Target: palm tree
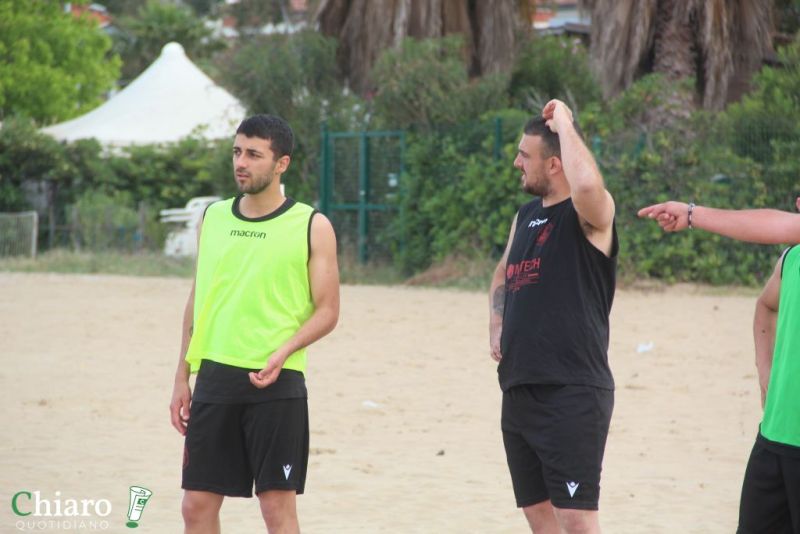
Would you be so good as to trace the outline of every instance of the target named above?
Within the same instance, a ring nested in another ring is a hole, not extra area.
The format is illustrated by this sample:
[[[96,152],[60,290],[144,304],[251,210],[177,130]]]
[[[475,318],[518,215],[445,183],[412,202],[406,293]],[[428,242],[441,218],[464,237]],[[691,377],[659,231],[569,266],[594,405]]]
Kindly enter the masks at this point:
[[[473,75],[506,72],[512,67],[517,37],[529,28],[531,3],[527,0],[483,0],[476,2],[465,0],[321,0],[316,17],[321,33],[339,39],[339,63],[354,91],[365,92],[370,89],[369,72],[383,49],[398,46],[405,37],[430,38],[453,34],[463,34],[465,43],[465,59],[470,63],[470,71]]]
[[[771,49],[771,37],[773,26],[771,0],[580,0],[581,7],[590,11],[592,17],[591,52],[594,66],[603,86],[605,97],[614,97],[639,77],[650,72],[662,73],[671,81],[694,76],[698,102],[706,109],[718,110],[742,92],[752,74],[759,68],[764,57]]]

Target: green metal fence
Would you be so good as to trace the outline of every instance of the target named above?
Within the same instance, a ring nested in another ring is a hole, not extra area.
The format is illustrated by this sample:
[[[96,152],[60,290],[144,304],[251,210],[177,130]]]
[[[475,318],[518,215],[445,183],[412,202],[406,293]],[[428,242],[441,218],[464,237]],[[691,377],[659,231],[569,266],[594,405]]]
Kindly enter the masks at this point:
[[[402,233],[390,233],[392,218],[398,214],[398,201],[403,192],[402,180],[407,132],[398,130],[386,131],[330,131],[323,125],[321,133],[321,145],[319,199],[319,209],[330,218],[336,230],[341,253],[361,263],[391,260],[392,251],[402,247]],[[465,147],[465,152],[480,150],[481,144],[489,135],[492,140],[491,148],[494,159],[501,160],[503,144],[509,142],[509,128],[499,116],[488,120],[470,122],[438,132],[442,136],[456,136]],[[460,169],[453,169],[452,174],[456,175]],[[516,127],[511,134],[517,136]]]
[[[400,244],[392,242],[388,235],[388,230],[401,182],[405,145],[405,132],[398,131],[330,132],[323,125],[321,149],[319,208],[332,222],[337,233],[341,253],[364,263],[371,259],[388,257],[392,248]]]

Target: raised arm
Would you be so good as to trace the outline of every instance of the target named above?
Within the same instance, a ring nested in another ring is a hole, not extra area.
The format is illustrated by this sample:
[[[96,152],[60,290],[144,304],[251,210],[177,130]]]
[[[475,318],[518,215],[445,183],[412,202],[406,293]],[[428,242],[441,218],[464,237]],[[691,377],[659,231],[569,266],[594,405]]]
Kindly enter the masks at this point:
[[[495,361],[499,362],[502,358],[500,347],[500,341],[502,330],[502,324],[505,300],[505,285],[507,262],[510,248],[515,233],[517,217],[516,215],[513,220],[504,253],[497,266],[494,272],[491,280],[489,293],[490,337],[490,355]]]
[[[263,388],[273,383],[278,377],[285,360],[293,353],[313,343],[333,330],[338,321],[339,311],[339,276],[335,233],[329,220],[324,215],[317,213],[311,221],[310,256],[308,263],[309,280],[312,299],[314,304],[314,312],[289,340],[269,356],[266,367],[257,373],[251,372],[249,376],[251,381],[256,387]]]
[[[757,301],[754,315],[753,328],[755,351],[755,361],[757,369],[761,394],[761,403],[763,408],[767,392],[772,364],[780,290],[782,257],[777,264]]]
[[[575,128],[571,111],[564,103],[558,100],[552,100],[545,105],[542,113],[550,129],[558,134],[561,148],[561,158],[563,170],[570,187],[573,204],[580,217],[595,230],[608,231],[609,236],[615,213],[615,205],[612,197],[605,187],[602,176],[592,154]]]
[[[698,228],[742,241],[767,244],[793,244],[800,243],[800,214],[770,209],[725,210],[696,205],[691,208],[691,223],[693,228]],[[689,204],[675,201],[670,201],[642,208],[637,216],[653,219],[667,232],[676,232],[689,228]],[[797,202],[800,209],[800,197]]]

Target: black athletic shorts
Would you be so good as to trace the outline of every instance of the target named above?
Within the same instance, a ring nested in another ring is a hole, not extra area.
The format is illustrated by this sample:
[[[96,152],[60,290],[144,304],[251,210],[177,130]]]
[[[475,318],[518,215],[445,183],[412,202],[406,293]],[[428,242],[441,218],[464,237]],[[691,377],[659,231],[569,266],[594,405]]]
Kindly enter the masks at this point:
[[[767,440],[759,433],[751,453],[745,473],[740,504],[738,534],[800,534],[800,448],[788,446]]]
[[[556,507],[572,509],[598,510],[602,463],[614,400],[613,390],[577,385],[541,385],[525,384],[512,387],[503,394],[501,425],[508,464],[518,507],[526,507],[548,500]]]
[[[293,398],[242,404],[216,404],[192,401],[184,448],[182,488],[186,490],[208,491],[228,496],[251,497],[254,483],[256,493],[268,490],[294,490],[299,494],[303,494],[306,475],[309,449],[309,432],[307,398]]]

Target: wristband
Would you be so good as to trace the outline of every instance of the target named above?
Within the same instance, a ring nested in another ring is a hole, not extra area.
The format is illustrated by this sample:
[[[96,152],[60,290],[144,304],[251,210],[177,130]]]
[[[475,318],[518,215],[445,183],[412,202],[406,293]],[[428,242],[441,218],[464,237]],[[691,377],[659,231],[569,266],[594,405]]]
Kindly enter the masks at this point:
[[[692,220],[693,209],[695,208],[695,204],[690,202],[688,205],[688,227],[689,229],[693,229]]]

